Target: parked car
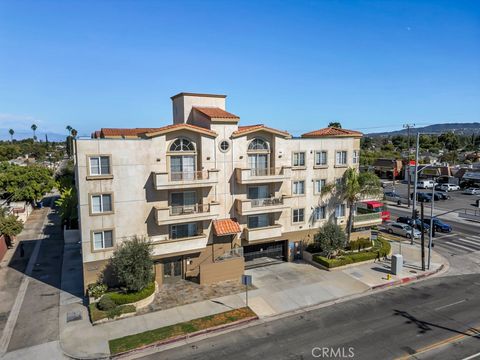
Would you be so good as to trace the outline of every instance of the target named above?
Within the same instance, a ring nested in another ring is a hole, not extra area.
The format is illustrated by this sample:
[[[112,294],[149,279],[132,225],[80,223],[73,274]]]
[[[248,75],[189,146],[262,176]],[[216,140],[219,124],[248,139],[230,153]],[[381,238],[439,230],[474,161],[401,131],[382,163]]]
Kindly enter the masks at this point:
[[[432,199],[430,195],[426,193],[419,193],[421,192],[417,193],[417,201],[422,202],[430,202]],[[411,192],[410,198],[413,199],[414,194],[412,193]]]
[[[395,222],[388,222],[390,223],[385,223],[385,228],[388,233],[403,236],[407,238],[411,238],[412,234],[412,229],[414,238],[418,238],[421,236],[421,232],[415,229],[414,229],[409,225],[401,223]]]
[[[433,220],[433,224],[436,231],[446,232],[450,232],[453,230],[451,225],[448,224],[443,222],[437,218],[434,217]],[[428,224],[430,224],[430,219],[424,219],[424,222]]]
[[[415,223],[417,229],[420,229],[421,225],[422,224],[421,219],[414,219],[410,217],[400,217],[395,220],[399,223],[408,224],[406,225],[413,226]],[[425,231],[429,230],[430,226],[426,223],[424,223],[424,229]]]
[[[438,194],[439,200],[446,200],[450,199],[450,196],[443,192],[435,192],[435,196],[437,196]],[[435,200],[437,200],[437,197],[435,197]]]
[[[436,185],[438,185],[432,180],[421,180],[417,182],[417,188],[424,189],[431,189]]]
[[[460,186],[452,184],[441,184],[438,189],[442,191],[446,191],[447,192],[452,191],[456,191],[460,190]]]
[[[465,194],[476,195],[480,194],[480,189],[472,187],[470,187],[466,189],[462,192]]]
[[[393,192],[385,192],[384,194],[384,198],[385,200],[394,202],[398,204],[399,205],[401,205],[401,198],[397,193]]]

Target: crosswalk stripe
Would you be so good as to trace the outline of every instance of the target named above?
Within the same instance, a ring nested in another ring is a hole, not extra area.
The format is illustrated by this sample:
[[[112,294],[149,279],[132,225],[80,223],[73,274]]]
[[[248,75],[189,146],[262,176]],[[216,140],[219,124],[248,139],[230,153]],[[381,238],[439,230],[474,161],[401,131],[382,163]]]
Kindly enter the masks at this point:
[[[475,240],[479,243],[480,243],[480,237],[478,236],[467,236],[465,237],[466,239]]]
[[[478,242],[471,241],[466,239],[460,238],[456,240],[458,240],[459,241],[469,243],[477,246],[480,247],[480,243]]]
[[[465,250],[472,251],[474,251],[474,249],[464,246],[454,243],[450,242],[445,242],[445,244],[446,244],[457,247],[461,248]]]

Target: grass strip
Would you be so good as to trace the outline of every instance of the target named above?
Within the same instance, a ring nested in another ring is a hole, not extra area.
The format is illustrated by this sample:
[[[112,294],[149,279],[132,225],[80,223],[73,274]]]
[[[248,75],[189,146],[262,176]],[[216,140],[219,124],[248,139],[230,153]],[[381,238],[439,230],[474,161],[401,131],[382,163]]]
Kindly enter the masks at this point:
[[[231,323],[240,320],[257,316],[251,309],[244,307],[225,312],[199,318],[186,322],[176,324],[144,332],[115,339],[109,341],[109,347],[112,355],[121,353],[158,342],[179,336],[185,335],[199,331],[222,325]]]

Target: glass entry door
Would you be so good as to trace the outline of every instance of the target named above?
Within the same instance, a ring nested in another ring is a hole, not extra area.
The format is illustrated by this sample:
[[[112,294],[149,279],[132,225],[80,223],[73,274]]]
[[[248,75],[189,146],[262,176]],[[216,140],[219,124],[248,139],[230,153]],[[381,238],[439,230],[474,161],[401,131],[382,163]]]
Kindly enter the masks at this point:
[[[167,261],[163,263],[163,278],[164,282],[173,282],[178,280],[182,278],[182,259],[180,258],[176,258],[169,261]]]

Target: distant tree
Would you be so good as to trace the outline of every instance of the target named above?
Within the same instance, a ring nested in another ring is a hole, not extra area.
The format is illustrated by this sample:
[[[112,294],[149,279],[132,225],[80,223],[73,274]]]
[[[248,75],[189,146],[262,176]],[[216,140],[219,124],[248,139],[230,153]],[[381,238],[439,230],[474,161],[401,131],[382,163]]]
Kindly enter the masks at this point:
[[[128,291],[139,291],[146,287],[153,279],[153,262],[151,258],[152,251],[149,243],[145,240],[138,237],[133,238],[122,242],[115,250],[111,262],[113,272],[121,285],[126,287]]]
[[[342,127],[340,122],[330,122],[328,125],[328,127],[338,128],[341,129]]]
[[[330,258],[336,254],[340,250],[344,249],[347,243],[347,237],[344,230],[339,226],[335,224],[331,223],[327,223],[322,227],[320,228],[318,232],[314,237],[315,248],[320,248],[327,258]]]
[[[74,187],[63,188],[60,197],[55,203],[59,208],[59,213],[61,217],[62,221],[67,227],[67,229],[72,228],[72,225],[77,223],[78,219],[77,207],[78,205],[77,195],[76,191]]]
[[[71,132],[72,137],[75,139],[78,133],[76,129],[72,129]]]
[[[11,143],[13,143],[13,139],[14,131],[13,129],[9,129],[9,133],[11,138]]]
[[[459,137],[455,134],[452,132],[448,132],[439,136],[438,141],[442,143],[445,148],[450,151],[453,151],[458,149],[459,145]]]
[[[36,124],[32,124],[31,127],[31,128],[33,132],[33,139],[36,140],[36,134],[37,126]]]
[[[72,128],[69,124],[68,126],[67,124],[66,129],[68,133],[69,136],[71,133]]]
[[[20,234],[23,229],[23,223],[14,215],[10,215],[0,214],[0,234],[3,234],[11,238]]]

